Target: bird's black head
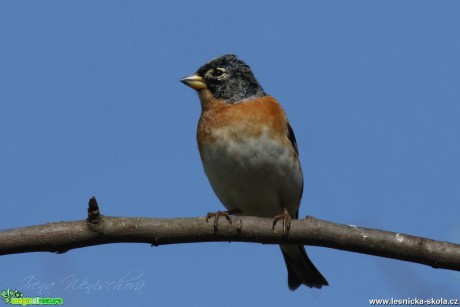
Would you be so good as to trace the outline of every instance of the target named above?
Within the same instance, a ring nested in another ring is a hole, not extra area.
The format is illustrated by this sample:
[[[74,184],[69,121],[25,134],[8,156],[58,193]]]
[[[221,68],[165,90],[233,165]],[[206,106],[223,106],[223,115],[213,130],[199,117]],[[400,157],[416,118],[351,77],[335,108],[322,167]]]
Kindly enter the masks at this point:
[[[237,56],[232,54],[227,54],[212,60],[200,67],[196,74],[185,78],[180,81],[197,90],[208,89],[216,98],[224,100],[229,103],[237,103],[252,98],[265,96],[266,94],[254,76],[249,66],[245,63],[237,58]]]

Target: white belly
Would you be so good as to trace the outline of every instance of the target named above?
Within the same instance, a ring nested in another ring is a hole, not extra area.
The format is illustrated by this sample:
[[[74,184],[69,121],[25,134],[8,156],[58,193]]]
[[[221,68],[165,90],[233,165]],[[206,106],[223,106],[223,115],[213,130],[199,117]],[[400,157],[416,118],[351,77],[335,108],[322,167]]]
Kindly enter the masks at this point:
[[[249,215],[265,217],[273,217],[283,212],[284,207],[293,217],[299,208],[303,185],[303,180],[301,168],[298,159],[294,158],[291,149],[264,134],[260,137],[242,140],[237,138],[225,142],[219,141],[211,145],[207,144],[201,147],[201,155],[205,171],[213,189],[220,200],[228,210],[239,208],[244,215]]]

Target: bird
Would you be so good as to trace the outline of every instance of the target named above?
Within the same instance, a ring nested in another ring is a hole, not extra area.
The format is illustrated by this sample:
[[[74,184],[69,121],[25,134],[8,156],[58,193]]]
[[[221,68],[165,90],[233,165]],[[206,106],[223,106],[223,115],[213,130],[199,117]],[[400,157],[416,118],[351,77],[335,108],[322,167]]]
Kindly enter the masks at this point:
[[[261,217],[274,218],[273,227],[279,219],[283,219],[283,230],[287,236],[291,218],[297,219],[304,183],[298,148],[294,132],[283,109],[276,99],[265,92],[246,63],[233,54],[226,54],[208,61],[193,74],[179,81],[197,91],[201,106],[201,114],[197,129],[197,143],[204,170],[217,197],[228,211],[216,213],[216,218],[221,215],[236,214]],[[289,289],[294,291],[301,285],[318,289],[328,285],[327,281],[311,261],[302,245],[281,244],[280,248],[287,268]]]

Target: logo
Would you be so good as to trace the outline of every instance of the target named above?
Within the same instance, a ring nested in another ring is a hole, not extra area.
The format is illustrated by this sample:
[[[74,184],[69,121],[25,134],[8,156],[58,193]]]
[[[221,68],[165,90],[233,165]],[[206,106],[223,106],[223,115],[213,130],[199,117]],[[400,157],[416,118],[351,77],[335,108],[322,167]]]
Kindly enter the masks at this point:
[[[1,298],[6,304],[26,306],[29,305],[63,305],[63,298],[57,297],[24,297],[24,293],[17,290],[11,290],[9,288],[1,291]]]

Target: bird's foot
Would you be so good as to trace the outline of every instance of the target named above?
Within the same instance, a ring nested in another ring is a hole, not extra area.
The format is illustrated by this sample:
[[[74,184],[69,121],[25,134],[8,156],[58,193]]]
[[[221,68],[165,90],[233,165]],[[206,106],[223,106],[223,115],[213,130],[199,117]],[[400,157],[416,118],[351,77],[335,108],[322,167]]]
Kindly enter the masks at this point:
[[[274,217],[273,221],[272,230],[280,219],[281,220],[283,221],[283,235],[287,238],[289,234],[291,223],[291,217],[286,208],[285,207],[283,213]]]
[[[233,209],[235,210],[222,211],[212,212],[208,212],[206,218],[206,222],[210,221],[209,220],[209,219],[214,218],[213,224],[214,228],[214,231],[217,232],[218,230],[218,222],[220,217],[225,217],[229,224],[232,224],[232,220],[230,216],[231,214],[240,213],[242,212],[238,209]]]

